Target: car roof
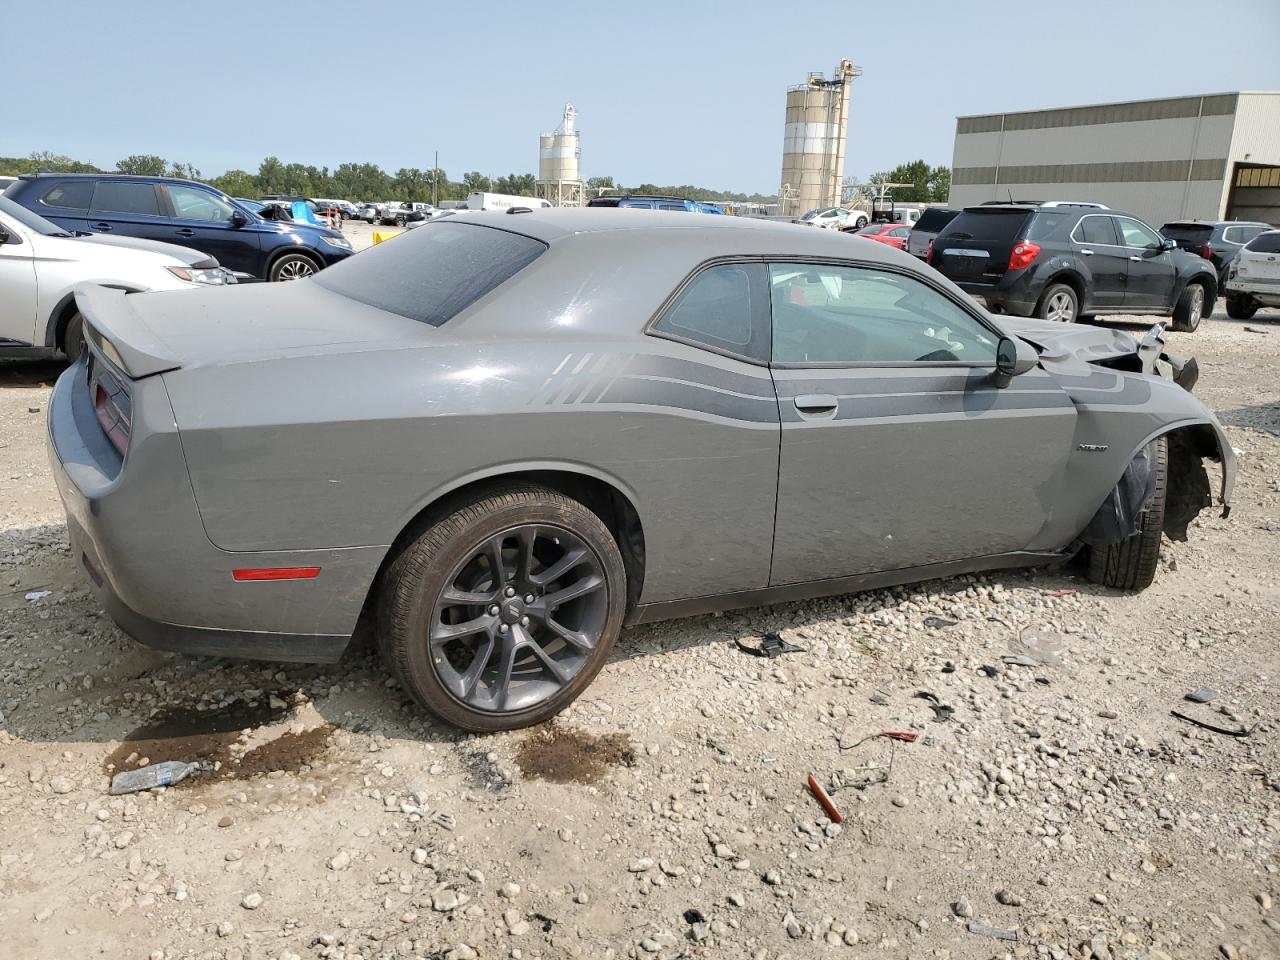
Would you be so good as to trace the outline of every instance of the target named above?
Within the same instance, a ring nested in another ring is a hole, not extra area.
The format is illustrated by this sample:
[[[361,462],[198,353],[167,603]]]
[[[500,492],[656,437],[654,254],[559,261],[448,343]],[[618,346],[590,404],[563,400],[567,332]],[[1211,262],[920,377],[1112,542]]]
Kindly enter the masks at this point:
[[[184,178],[162,176],[140,175],[110,172],[86,173],[62,173],[50,171],[39,171],[35,173],[20,174],[19,179],[26,180],[49,179],[115,179],[154,182],[161,182],[193,185],[213,189],[209,184]]]
[[[1259,221],[1229,220],[1189,219],[1182,219],[1167,222],[1162,226],[1166,227],[1187,226],[1209,226],[1213,227],[1222,226],[1263,226],[1271,229],[1270,224]]]

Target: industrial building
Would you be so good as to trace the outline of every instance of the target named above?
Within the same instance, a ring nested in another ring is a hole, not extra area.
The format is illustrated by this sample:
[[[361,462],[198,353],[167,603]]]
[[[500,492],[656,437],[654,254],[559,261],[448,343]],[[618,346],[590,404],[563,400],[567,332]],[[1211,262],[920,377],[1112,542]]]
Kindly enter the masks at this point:
[[[585,204],[585,184],[580,175],[581,149],[579,135],[575,128],[576,112],[572,104],[566,104],[561,123],[552,133],[541,135],[539,139],[539,172],[535,182],[535,196],[548,201],[554,206],[579,207]]]
[[[1035,111],[959,117],[956,125],[950,205],[955,207],[1002,199],[1094,201],[1135,214],[1157,225],[1175,219],[1241,219],[1280,223],[1280,92],[1238,92]]]
[[[836,206],[841,202],[846,146],[850,89],[853,79],[861,75],[861,69],[846,59],[841,60],[829,80],[820,73],[811,73],[805,83],[787,89],[781,183],[779,195],[781,215],[797,217],[813,209]]]

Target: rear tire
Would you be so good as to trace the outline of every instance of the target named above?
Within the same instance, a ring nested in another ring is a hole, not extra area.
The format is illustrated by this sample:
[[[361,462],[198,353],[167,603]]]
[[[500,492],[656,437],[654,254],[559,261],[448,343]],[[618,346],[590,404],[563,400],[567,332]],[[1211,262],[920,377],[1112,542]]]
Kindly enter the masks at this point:
[[[1208,300],[1205,286],[1199,282],[1189,283],[1183,290],[1173,311],[1171,329],[1180,332],[1194,332],[1200,324]]]
[[[1168,472],[1168,437],[1160,437],[1154,442],[1154,491],[1150,501],[1140,518],[1137,532],[1117,543],[1086,547],[1086,575],[1091,582],[1120,590],[1136,592],[1143,590],[1153,582],[1157,568],[1166,507]]]
[[[1070,323],[1076,320],[1079,308],[1078,298],[1074,290],[1066,284],[1057,283],[1050,286],[1044,293],[1035,312],[1035,317],[1056,322]]]
[[[290,281],[310,277],[319,271],[320,267],[311,257],[300,253],[289,253],[278,258],[271,266],[268,279],[273,282]]]
[[[79,313],[75,312],[68,320],[62,336],[62,349],[69,362],[73,364],[79,359],[84,350],[83,320]]]
[[[1249,320],[1255,315],[1259,307],[1256,301],[1246,295],[1237,295],[1227,294],[1226,299],[1226,312],[1230,318],[1238,320]]]
[[[583,504],[547,487],[510,483],[460,503],[421,532],[389,565],[377,601],[377,643],[392,672],[418,703],[443,720],[468,731],[487,732],[515,729],[549,720],[576,699],[603,667],[621,630],[627,596],[626,575],[618,545],[601,519]],[[494,576],[494,555],[500,557],[501,577]]]

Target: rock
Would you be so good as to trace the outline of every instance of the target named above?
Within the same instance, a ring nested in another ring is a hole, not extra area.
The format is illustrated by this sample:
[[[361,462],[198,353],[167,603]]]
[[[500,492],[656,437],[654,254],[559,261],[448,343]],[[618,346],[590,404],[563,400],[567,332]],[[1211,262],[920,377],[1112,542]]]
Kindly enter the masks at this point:
[[[423,865],[427,863],[428,859],[428,853],[426,849],[422,848],[417,848],[412,851],[411,858],[412,862],[416,865]]]
[[[796,939],[800,938],[803,932],[802,926],[792,912],[788,911],[784,918],[783,925],[788,936],[792,939]]]
[[[223,938],[230,936],[235,932],[235,928],[234,924],[228,921],[220,921],[216,927],[216,933],[218,937]]]
[[[485,879],[485,874],[481,871],[476,869],[472,869],[467,872],[468,879],[476,883],[484,883]]]
[[[708,939],[711,932],[709,924],[705,922],[693,923],[690,930],[691,939],[698,942]]]
[[[642,873],[651,870],[654,866],[654,860],[650,858],[646,857],[635,860],[629,864],[627,870],[632,873]]]
[[[893,805],[900,808],[906,808],[909,804],[909,800],[907,797],[900,795],[895,795],[891,801]]]
[[[847,945],[856,945],[859,941],[859,936],[857,932],[854,928],[850,927],[845,930],[842,936],[843,942]]]
[[[645,937],[640,942],[641,949],[648,953],[656,954],[662,949],[661,945],[654,939],[650,937]]]
[[[217,824],[219,828],[228,828],[234,824],[234,819],[228,815],[223,815],[219,819]]]
[[[75,788],[74,782],[70,779],[64,776],[55,776],[49,780],[49,787],[55,794],[64,795],[72,792]]]
[[[507,927],[509,934],[513,936],[522,936],[531,930],[530,925],[523,917],[517,909],[511,908],[504,912],[503,919]]]
[[[1096,892],[1091,895],[1090,899],[1092,903],[1102,906],[1106,905],[1108,901],[1107,897],[1102,892]]]
[[[459,943],[445,956],[450,960],[477,960],[478,956],[476,950],[466,943]]]
[[[953,903],[952,908],[954,915],[960,918],[972,918],[974,914],[971,903],[966,898],[962,897]]]
[[[1236,948],[1232,944],[1222,943],[1218,948],[1224,960],[1238,960],[1239,954]]]
[[[243,858],[243,852],[237,849],[228,850],[223,859],[227,862],[237,862]]]
[[[498,892],[501,897],[511,899],[517,897],[521,892],[521,888],[519,884],[511,881],[507,881],[502,884]]]
[[[1267,892],[1260,892],[1255,898],[1262,912],[1269,912],[1273,907],[1273,899]]]
[[[256,892],[251,892],[243,897],[241,901],[241,906],[247,910],[256,910],[261,906],[264,900],[263,896]]]
[[[449,888],[436,893],[432,898],[432,907],[435,911],[444,913],[455,910],[459,905],[459,899],[457,893]]]
[[[124,849],[132,842],[134,835],[132,831],[123,831],[114,838],[113,845],[118,849]]]
[[[731,905],[737,907],[742,907],[745,903],[744,897],[740,894],[735,892],[727,895],[727,902]]]
[[[782,880],[780,873],[774,869],[769,869],[764,875],[763,879],[766,884],[775,886],[781,884]]]
[[[1202,687],[1186,694],[1185,699],[1191,702],[1203,704],[1208,703],[1217,698],[1218,694],[1213,688]]]
[[[335,871],[341,871],[346,869],[351,863],[351,858],[349,853],[344,850],[340,850],[338,854],[329,859],[327,863],[328,868]]]
[[[726,843],[715,843],[713,850],[715,856],[720,859],[730,859],[734,857],[734,852]]]
[[[1000,904],[1017,907],[1023,905],[1023,899],[1009,889],[1002,889],[996,892],[995,898]]]
[[[575,902],[582,905],[589,903],[589,897],[586,891],[578,891],[574,898]]]

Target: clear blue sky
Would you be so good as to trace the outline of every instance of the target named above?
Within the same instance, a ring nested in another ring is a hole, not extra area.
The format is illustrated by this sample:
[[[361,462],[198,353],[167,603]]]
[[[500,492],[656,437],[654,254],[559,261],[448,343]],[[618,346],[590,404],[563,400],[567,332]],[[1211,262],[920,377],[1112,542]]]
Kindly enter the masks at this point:
[[[584,176],[611,175],[624,183],[691,184],[749,192],[775,193],[779,181],[785,88],[847,56],[865,69],[853,89],[846,173],[862,177],[914,158],[949,165],[956,115],[1247,89],[1280,89],[1280,0],[1068,0],[1053,4],[982,0],[888,4],[864,2],[668,2],[431,3],[424,0],[312,0],[306,3],[232,0],[203,4],[10,1],[3,13],[4,71],[0,155],[20,157],[44,148],[109,167],[129,153],[151,153],[194,164],[208,176],[236,166],[254,170],[263,156],[332,167],[344,161],[373,161],[388,169],[431,166],[434,149],[452,179],[471,169],[491,174],[536,171],[538,133],[554,128],[566,100],[579,108]]]

